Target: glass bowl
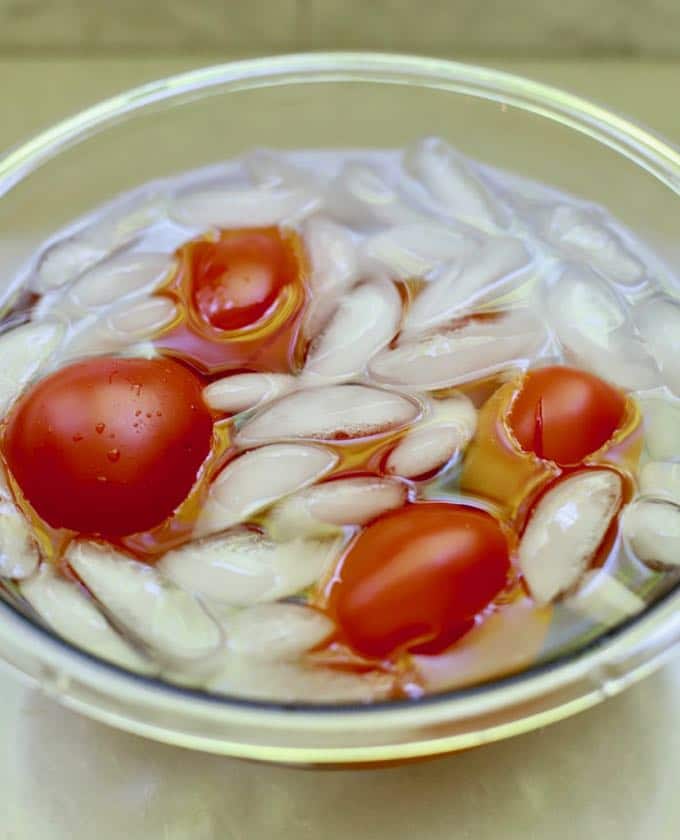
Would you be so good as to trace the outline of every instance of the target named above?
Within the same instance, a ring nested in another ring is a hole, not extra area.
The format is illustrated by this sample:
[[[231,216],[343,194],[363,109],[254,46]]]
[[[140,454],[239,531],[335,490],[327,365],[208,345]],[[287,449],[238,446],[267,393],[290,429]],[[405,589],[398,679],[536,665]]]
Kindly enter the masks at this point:
[[[44,132],[0,159],[0,265],[10,278],[41,241],[74,218],[141,183],[225,159],[258,145],[283,147],[402,146],[425,134],[439,135],[473,157],[603,205],[670,264],[680,262],[680,153],[639,126],[567,93],[493,70],[427,58],[355,53],[320,53],[237,62],[195,71],[144,86],[104,102]],[[358,706],[281,705],[214,696],[128,673],[77,650],[34,623],[5,600],[0,600],[0,650],[5,660],[68,707],[113,726],[180,746],[253,759],[308,765],[374,764],[447,753],[524,732],[586,709],[651,672],[665,660],[680,637],[680,587],[676,586],[634,618],[568,654],[510,677],[417,700]]]

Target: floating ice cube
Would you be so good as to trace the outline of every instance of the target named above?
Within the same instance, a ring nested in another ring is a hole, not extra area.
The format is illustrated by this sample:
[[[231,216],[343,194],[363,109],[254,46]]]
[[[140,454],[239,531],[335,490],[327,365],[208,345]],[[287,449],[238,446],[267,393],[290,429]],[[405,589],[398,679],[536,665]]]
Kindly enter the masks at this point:
[[[518,309],[492,319],[474,319],[457,328],[401,343],[394,348],[383,351],[373,358],[369,365],[369,373],[376,381],[409,388],[434,389],[449,387],[517,367],[525,367],[538,356],[549,340],[542,324],[530,312]]]
[[[310,281],[312,295],[305,318],[304,331],[310,337],[315,336],[324,325],[343,295],[358,280],[359,268],[356,246],[352,237],[347,229],[329,220],[318,217],[311,217],[304,226],[303,237],[309,256],[311,270]]]
[[[345,165],[339,175],[331,182],[326,198],[326,209],[332,217],[353,227],[405,224],[424,220],[424,215],[414,209],[371,167],[357,162],[350,162]]]
[[[477,420],[475,408],[469,399],[461,394],[432,402],[432,411],[429,419],[406,434],[389,455],[386,465],[387,472],[407,478],[415,479],[439,469],[464,450],[474,434]]]
[[[330,450],[319,446],[289,443],[265,446],[249,451],[229,462],[213,481],[196,524],[196,533],[203,535],[220,531],[242,522],[279,499],[312,483],[330,471],[337,461],[337,456]]]
[[[305,384],[320,384],[324,382],[338,382],[353,378],[361,373],[372,356],[388,344],[397,332],[402,314],[401,298],[394,285],[389,281],[362,284],[353,289],[341,299],[335,312],[322,332],[311,345],[302,375]]]
[[[79,542],[71,544],[66,555],[67,561],[105,609],[111,620],[154,652],[164,657],[192,657],[205,656],[216,650],[222,641],[220,629],[193,596],[176,586],[156,568],[133,560],[109,548],[95,543]]]
[[[643,466],[639,474],[639,486],[641,494],[657,497],[666,498],[680,505],[680,463],[655,461],[650,461]]]
[[[82,356],[121,352],[130,346],[154,337],[159,332],[170,325],[178,316],[177,306],[170,298],[162,296],[152,296],[127,302],[101,314],[83,318],[67,337],[60,348],[54,361],[61,362]]]
[[[169,208],[170,216],[180,224],[200,230],[213,227],[227,228],[256,227],[291,223],[313,213],[320,205],[321,199],[319,195],[302,188],[281,189],[277,188],[235,188],[231,189],[215,189],[183,194],[176,198]]]
[[[130,244],[163,217],[165,205],[163,197],[153,196],[147,199],[136,196],[117,205],[73,235],[55,242],[45,251],[41,258],[35,274],[31,280],[31,289],[41,294],[62,287],[102,260]]]
[[[521,598],[506,605],[487,616],[446,651],[437,655],[413,655],[412,662],[427,693],[472,685],[522,670],[534,664],[543,647],[548,631],[552,612],[550,608],[537,608],[529,598]]]
[[[531,256],[520,240],[508,237],[488,237],[475,248],[469,247],[461,260],[443,268],[437,277],[423,287],[410,307],[405,320],[403,335],[409,336],[435,328],[451,320],[454,316],[470,311],[473,307],[508,293],[527,279],[525,270],[529,265]]]
[[[38,307],[41,316],[44,312],[55,313],[65,317],[78,317],[107,306],[117,304],[124,300],[150,295],[160,284],[168,274],[174,262],[167,255],[158,253],[125,253],[113,257],[98,264],[84,273],[62,294],[53,301],[48,297],[42,299]]]
[[[635,329],[624,301],[604,279],[586,267],[575,264],[568,264],[549,280],[545,292],[546,311],[549,321],[564,349],[569,361],[585,368],[623,388],[634,390],[652,388],[660,383],[659,371],[655,362]]]
[[[301,702],[334,704],[339,703],[367,703],[387,698],[394,689],[394,675],[376,670],[358,673],[314,665],[290,662],[275,663],[258,661],[248,657],[232,656],[225,658],[222,670],[208,682],[208,688],[215,693],[283,703]]]
[[[297,659],[307,651],[323,643],[334,632],[334,625],[330,618],[318,610],[301,604],[283,603],[258,604],[236,612],[223,624],[226,635],[228,649],[238,655],[252,658],[256,660],[272,662]]]
[[[49,563],[43,563],[37,574],[21,583],[20,588],[23,596],[49,627],[60,636],[75,645],[101,658],[136,672],[150,673],[155,670],[154,665],[123,640],[107,621],[91,599],[79,585],[60,576]]]
[[[372,274],[386,274],[393,279],[406,279],[423,277],[444,262],[462,259],[469,252],[475,253],[479,247],[476,240],[440,223],[430,221],[393,226],[384,231],[367,237],[363,242],[360,249],[360,261],[365,271]]]
[[[23,515],[10,501],[0,502],[0,578],[21,579],[27,578],[34,573],[38,566],[40,558],[38,546],[32,534],[29,525]]]
[[[488,232],[494,232],[508,224],[508,213],[480,176],[471,162],[440,138],[431,137],[421,140],[405,151],[403,167],[421,181],[444,211],[469,224]]]
[[[593,569],[584,574],[577,590],[564,600],[564,604],[571,610],[600,624],[612,626],[641,612],[645,607],[645,601],[605,569]]]
[[[645,269],[641,261],[628,249],[619,235],[605,222],[602,214],[598,211],[567,205],[559,205],[546,211],[542,210],[538,220],[539,228],[549,243],[558,249],[564,256],[582,260],[616,283],[624,287],[633,287],[639,285],[644,279]]]
[[[29,323],[8,331],[0,336],[0,415],[4,414],[23,388],[48,361],[55,352],[63,336],[63,327],[59,324],[47,321],[36,324]]]
[[[623,519],[623,533],[634,554],[652,570],[670,570],[680,567],[680,505],[674,502],[661,499],[641,498],[627,507]]]
[[[676,395],[680,397],[680,302],[666,296],[655,296],[634,307],[633,313],[635,322],[647,345],[658,365],[664,382]]]
[[[337,557],[339,542],[333,539],[317,540],[297,538],[284,542],[275,542],[253,530],[237,529],[209,539],[197,540],[164,554],[158,565],[160,571],[179,586],[203,599],[210,609],[211,604],[245,606],[289,597],[317,582]]]
[[[635,395],[643,413],[645,447],[653,460],[667,460],[680,459],[680,399],[675,398],[665,389],[659,389],[654,392],[643,393]]]
[[[252,152],[245,157],[244,164],[249,175],[256,185],[265,188],[277,188],[306,190],[311,193],[322,192],[323,186],[317,177],[309,170],[290,162],[284,155],[267,149],[261,148]]]
[[[591,562],[621,504],[622,494],[622,483],[618,474],[610,470],[583,470],[557,482],[541,499],[532,513],[519,544],[519,564],[526,583],[533,597],[538,603],[546,604],[570,590],[579,580]]]
[[[203,396],[207,405],[216,410],[234,414],[250,409],[260,404],[265,403],[294,389],[298,384],[297,378],[287,374],[263,373],[247,373],[228,376],[213,382],[204,389]]]
[[[299,438],[326,440],[357,438],[387,433],[402,427],[417,419],[420,413],[420,406],[413,400],[395,392],[360,385],[348,384],[305,389],[285,396],[264,408],[242,427],[237,439],[240,444],[251,445],[269,441]]]
[[[407,485],[392,479],[373,476],[364,476],[326,481],[288,497],[273,508],[267,519],[267,531],[278,540],[290,539],[299,535],[318,538],[338,535],[340,526],[365,524],[388,510],[399,508],[405,503],[407,496]]]

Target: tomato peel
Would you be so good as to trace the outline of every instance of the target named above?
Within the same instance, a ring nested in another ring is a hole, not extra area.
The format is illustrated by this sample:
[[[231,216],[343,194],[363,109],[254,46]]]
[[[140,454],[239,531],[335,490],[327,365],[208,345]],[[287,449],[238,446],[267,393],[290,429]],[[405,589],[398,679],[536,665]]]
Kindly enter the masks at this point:
[[[508,412],[507,424],[516,441],[525,452],[533,452],[538,458],[554,462],[560,466],[575,466],[607,443],[624,420],[626,408],[625,396],[606,382],[588,372],[565,366],[551,366],[530,371],[525,376]]]

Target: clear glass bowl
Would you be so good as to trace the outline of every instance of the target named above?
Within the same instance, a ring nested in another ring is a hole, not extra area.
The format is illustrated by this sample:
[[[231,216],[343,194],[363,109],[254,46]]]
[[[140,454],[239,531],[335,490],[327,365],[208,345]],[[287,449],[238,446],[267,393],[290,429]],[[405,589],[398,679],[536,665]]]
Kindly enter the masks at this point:
[[[229,158],[259,144],[280,147],[402,146],[425,134],[439,135],[473,157],[604,205],[670,264],[680,263],[680,153],[647,131],[594,105],[557,90],[488,69],[422,58],[373,54],[316,54],[243,61],[196,71],[147,85],[102,103],[50,129],[0,159],[0,265],[9,278],[43,239],[74,218],[140,183]],[[317,765],[388,762],[456,751],[526,731],[585,709],[643,677],[665,660],[680,637],[680,588],[676,587],[637,617],[563,657],[508,678],[415,701],[357,707],[284,706],[213,696],[130,674],[69,646],[26,618],[5,601],[0,601],[0,651],[5,660],[68,706],[101,721],[155,739],[192,748],[260,760]]]

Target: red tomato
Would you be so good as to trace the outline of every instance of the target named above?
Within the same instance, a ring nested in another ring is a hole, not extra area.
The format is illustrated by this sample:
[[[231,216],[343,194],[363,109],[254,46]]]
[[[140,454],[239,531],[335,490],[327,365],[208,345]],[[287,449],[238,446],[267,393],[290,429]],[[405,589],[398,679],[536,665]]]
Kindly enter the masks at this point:
[[[296,267],[289,248],[277,228],[224,231],[216,242],[200,241],[193,244],[191,252],[193,297],[196,308],[205,321],[220,330],[234,330],[250,326],[259,321],[271,308],[285,285],[295,280]]]
[[[525,376],[521,388],[512,405],[509,416],[509,425],[515,437],[524,450],[533,452],[540,457],[564,466],[577,464],[606,443],[623,420],[625,409],[625,399],[623,394],[599,378],[585,371],[561,366],[552,366],[531,371]]]
[[[382,658],[404,649],[429,653],[440,652],[471,626],[473,617],[489,603],[506,585],[509,568],[508,544],[498,522],[489,514],[473,507],[443,502],[425,502],[411,504],[383,516],[363,530],[351,545],[340,564],[330,588],[329,605],[350,645],[358,652],[370,658]]]
[[[70,364],[38,382],[21,397],[8,416],[3,442],[3,452],[10,471],[33,508],[50,525],[103,536],[120,536],[148,529],[163,521],[187,496],[212,443],[212,417],[202,400],[200,380],[176,361],[101,357]]]

